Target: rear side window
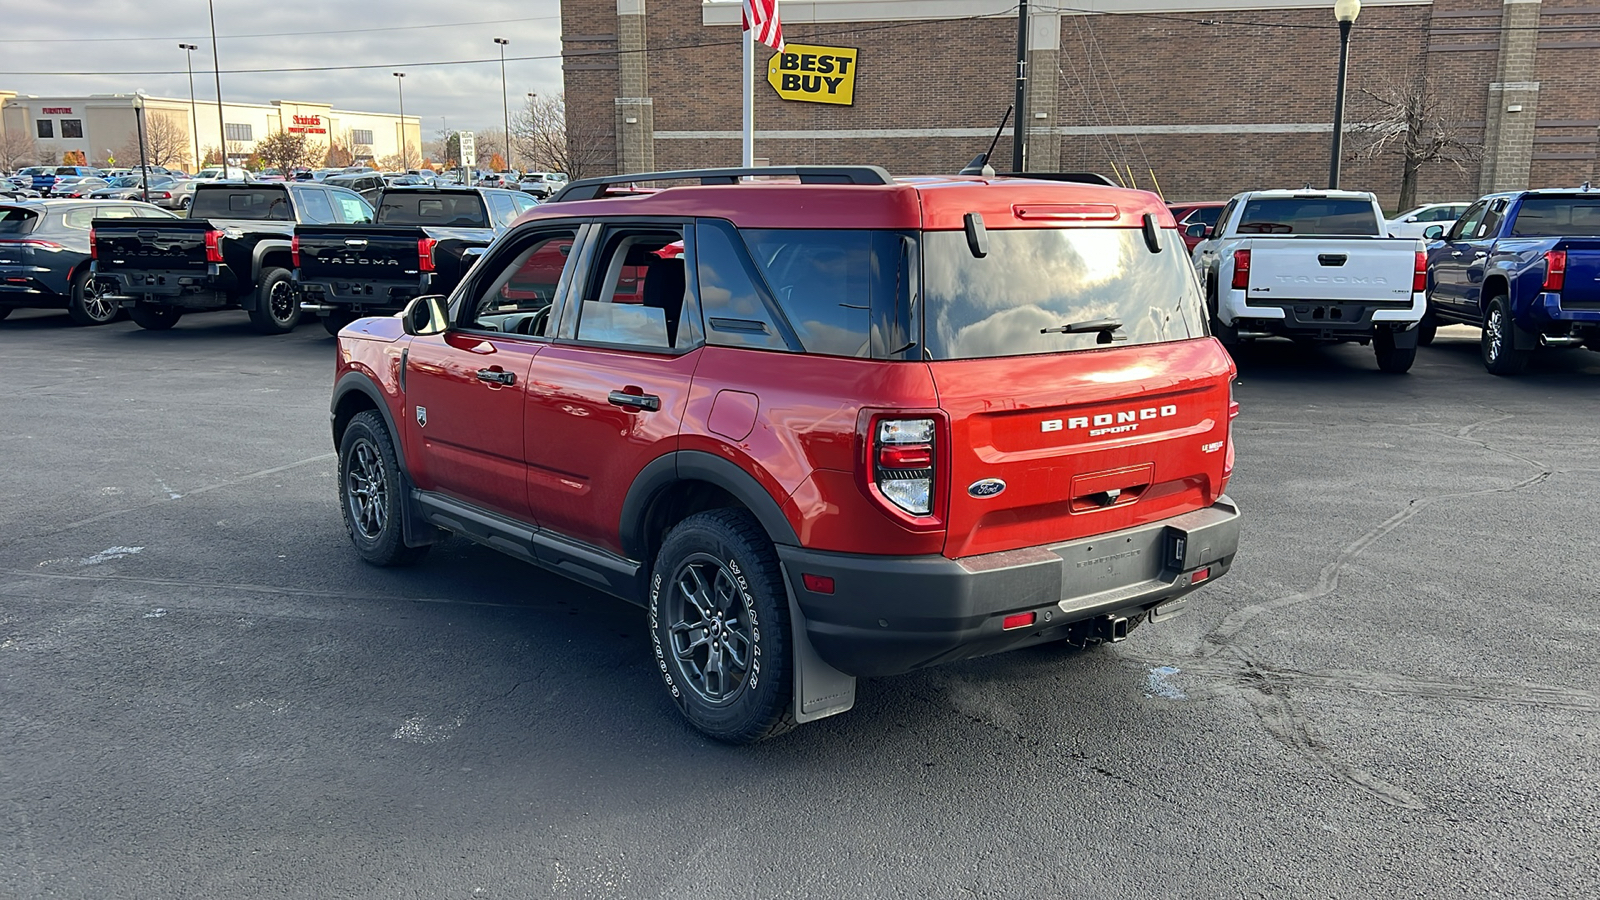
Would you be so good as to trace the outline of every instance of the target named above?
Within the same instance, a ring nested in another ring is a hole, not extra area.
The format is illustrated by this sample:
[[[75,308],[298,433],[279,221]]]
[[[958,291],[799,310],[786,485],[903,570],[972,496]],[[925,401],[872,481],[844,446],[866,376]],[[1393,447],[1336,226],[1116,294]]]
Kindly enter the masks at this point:
[[[702,221],[696,224],[695,254],[699,292],[706,330],[706,343],[724,346],[786,351],[792,349],[779,315],[769,302],[765,290],[758,286],[760,275],[748,261],[737,231],[727,222]]]
[[[914,288],[911,278],[914,240],[910,235],[887,231],[845,230],[746,230],[741,233],[777,302],[807,353],[865,358],[885,358],[908,349],[904,326]]]
[[[190,218],[211,218],[286,221],[293,221],[294,217],[286,189],[258,187],[215,187],[203,186],[195,190]]]
[[[386,191],[382,194],[376,217],[378,223],[388,225],[429,225],[443,227],[464,227],[489,228],[490,224],[487,211],[483,202],[476,194],[466,193],[458,194],[400,190]]]
[[[302,220],[309,224],[333,224],[335,220],[333,208],[325,193],[319,190],[297,190],[295,193],[300,209]]]
[[[33,232],[41,217],[37,211],[16,207],[0,207],[0,234],[23,235]]]
[[[516,218],[519,212],[512,202],[510,195],[502,193],[491,193],[485,196],[491,208],[494,219],[500,227],[509,227]]]
[[[1236,233],[1241,235],[1264,234],[1281,234],[1341,236],[1380,235],[1380,223],[1372,204],[1368,200],[1324,198],[1280,198],[1254,198],[1246,202]]]
[[[1202,223],[1213,228],[1219,220],[1222,210],[1221,206],[1200,208],[1191,213],[1185,220],[1186,224]]]
[[[1171,230],[1161,231],[1161,253],[1151,253],[1138,229],[1062,228],[988,231],[989,253],[983,258],[972,257],[963,232],[927,232],[923,241],[923,279],[926,358],[935,360],[983,358],[1111,348],[1203,337],[1205,313],[1200,288],[1181,239]],[[1107,320],[1120,326],[1100,332],[1064,333],[1062,327]]]
[[[1512,229],[1512,237],[1549,237],[1572,236],[1600,237],[1600,198],[1550,197],[1530,197],[1523,201]]]

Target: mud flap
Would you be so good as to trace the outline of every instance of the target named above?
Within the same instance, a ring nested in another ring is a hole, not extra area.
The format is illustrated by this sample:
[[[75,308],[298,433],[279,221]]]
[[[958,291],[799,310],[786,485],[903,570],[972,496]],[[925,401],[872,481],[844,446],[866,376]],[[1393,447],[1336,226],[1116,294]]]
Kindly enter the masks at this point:
[[[1539,333],[1526,330],[1516,324],[1515,319],[1512,317],[1513,349],[1518,350],[1535,350],[1541,348],[1541,342]]]
[[[788,602],[794,662],[793,681],[793,714],[797,725],[849,711],[855,703],[856,678],[839,671],[820,658],[809,640],[805,618],[798,605],[786,566],[780,564]]]
[[[1417,348],[1421,329],[1417,327],[1418,323],[1412,323],[1404,329],[1396,328],[1392,331],[1395,348],[1401,350]]]

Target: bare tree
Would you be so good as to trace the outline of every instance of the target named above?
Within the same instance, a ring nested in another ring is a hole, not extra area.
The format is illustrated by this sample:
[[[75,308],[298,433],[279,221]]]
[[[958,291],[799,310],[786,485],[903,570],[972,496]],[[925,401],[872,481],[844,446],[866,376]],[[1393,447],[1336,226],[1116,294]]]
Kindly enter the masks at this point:
[[[541,171],[564,172],[574,179],[596,174],[610,162],[611,156],[605,147],[606,130],[569,116],[562,93],[551,97],[532,98],[513,121],[513,135],[518,156],[531,167]]]
[[[186,169],[193,151],[188,133],[178,116],[156,111],[147,110],[144,115],[144,158],[148,164],[158,166],[178,165]],[[116,154],[132,165],[138,165],[140,154],[137,128]]]
[[[33,164],[38,158],[36,142],[33,138],[20,129],[6,129],[0,136],[0,171],[11,171],[26,165]]]
[[[1408,83],[1392,83],[1377,90],[1363,89],[1357,92],[1357,106],[1362,108],[1364,122],[1351,128],[1351,133],[1360,137],[1350,157],[1368,162],[1398,156],[1402,167],[1399,208],[1405,210],[1416,206],[1418,174],[1425,165],[1433,163],[1451,164],[1464,179],[1467,174],[1467,165],[1482,158],[1482,143],[1469,138],[1460,123],[1467,117],[1444,97],[1430,89],[1426,76],[1421,72]]]
[[[345,129],[343,133],[330,138],[330,144],[324,162],[327,167],[343,167],[351,165],[355,158],[353,129]]]
[[[257,143],[254,155],[267,166],[276,168],[286,176],[297,168],[311,166],[323,158],[326,149],[318,142],[313,142],[306,134],[286,131],[277,131]]]

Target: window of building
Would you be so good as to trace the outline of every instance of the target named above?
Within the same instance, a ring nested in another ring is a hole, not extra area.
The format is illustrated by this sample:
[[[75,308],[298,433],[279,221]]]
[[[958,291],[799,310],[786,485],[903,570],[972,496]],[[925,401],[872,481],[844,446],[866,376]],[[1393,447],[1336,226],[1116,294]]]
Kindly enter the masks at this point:
[[[374,143],[373,134],[373,130],[361,129],[353,129],[351,133],[353,144],[358,145],[370,146]]]
[[[62,138],[75,139],[80,139],[84,137],[82,119],[63,119],[61,122],[61,134]]]
[[[37,121],[37,136],[40,138],[54,138],[53,120],[42,119]]]
[[[253,140],[253,130],[251,125],[247,123],[225,123],[225,136],[228,141],[248,142]]]

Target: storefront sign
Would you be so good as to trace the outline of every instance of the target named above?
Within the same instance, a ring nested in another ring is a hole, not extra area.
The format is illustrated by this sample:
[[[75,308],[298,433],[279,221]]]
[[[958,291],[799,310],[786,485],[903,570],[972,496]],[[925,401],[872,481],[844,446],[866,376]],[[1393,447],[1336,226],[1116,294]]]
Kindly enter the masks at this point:
[[[780,97],[787,100],[852,106],[858,49],[807,45],[789,43],[784,51],[769,60],[768,81]]]
[[[322,134],[327,133],[320,116],[311,116],[293,115],[292,124],[287,130],[291,133]]]
[[[42,109],[42,114],[47,115],[70,115],[73,111],[71,107],[46,107]]]

